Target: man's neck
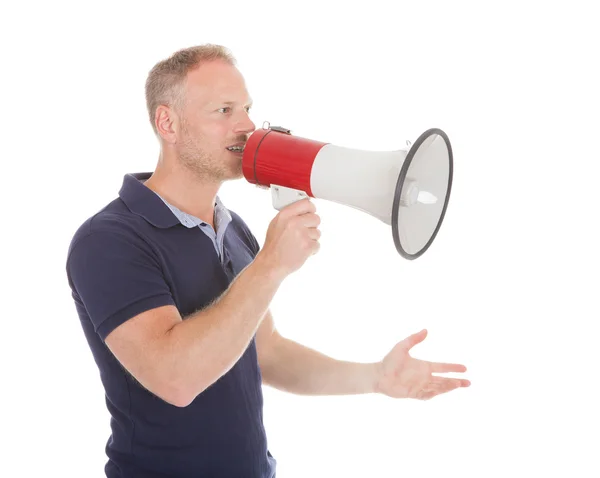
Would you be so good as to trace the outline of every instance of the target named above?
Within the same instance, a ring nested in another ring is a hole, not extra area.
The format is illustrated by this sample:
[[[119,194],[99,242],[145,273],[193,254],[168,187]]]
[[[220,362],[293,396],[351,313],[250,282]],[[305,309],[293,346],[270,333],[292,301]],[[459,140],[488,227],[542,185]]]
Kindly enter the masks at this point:
[[[145,183],[146,186],[158,194],[165,200],[182,211],[196,217],[209,224],[214,228],[214,207],[217,194],[221,184],[207,181],[203,181],[191,172],[186,170],[176,169],[165,170],[164,164],[159,163],[156,169],[152,175]]]

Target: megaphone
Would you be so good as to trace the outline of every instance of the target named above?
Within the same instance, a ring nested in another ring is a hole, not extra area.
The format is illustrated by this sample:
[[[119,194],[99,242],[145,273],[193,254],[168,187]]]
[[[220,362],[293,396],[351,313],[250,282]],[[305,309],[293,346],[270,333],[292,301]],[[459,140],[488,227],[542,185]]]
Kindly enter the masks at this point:
[[[242,163],[243,175],[247,181],[258,186],[271,189],[273,206],[277,210],[306,197],[323,199],[346,205],[365,212],[391,226],[395,247],[400,255],[410,260],[420,257],[431,245],[441,226],[448,206],[453,176],[453,154],[448,136],[441,129],[433,128],[423,132],[413,144],[407,141],[407,149],[383,152],[358,150],[296,136],[289,129],[265,123],[262,128],[254,131],[249,137],[243,152]]]

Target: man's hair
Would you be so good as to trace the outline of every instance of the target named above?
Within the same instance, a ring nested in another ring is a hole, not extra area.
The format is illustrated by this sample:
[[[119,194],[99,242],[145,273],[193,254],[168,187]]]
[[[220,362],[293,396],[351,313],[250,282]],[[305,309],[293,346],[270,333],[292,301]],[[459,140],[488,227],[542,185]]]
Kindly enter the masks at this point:
[[[174,108],[177,112],[182,110],[184,99],[184,83],[187,73],[204,63],[216,60],[222,60],[232,65],[236,65],[236,60],[230,51],[224,46],[213,44],[206,44],[178,50],[168,58],[157,63],[148,74],[145,87],[146,103],[150,121],[155,134],[158,134],[155,124],[155,114],[158,106],[164,105]]]

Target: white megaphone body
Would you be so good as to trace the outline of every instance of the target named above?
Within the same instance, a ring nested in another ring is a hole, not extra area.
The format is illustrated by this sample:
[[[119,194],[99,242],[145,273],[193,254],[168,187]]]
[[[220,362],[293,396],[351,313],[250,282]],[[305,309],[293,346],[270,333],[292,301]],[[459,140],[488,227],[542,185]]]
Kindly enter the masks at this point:
[[[247,181],[258,186],[271,188],[274,207],[278,210],[294,202],[307,197],[323,199],[346,205],[368,213],[392,227],[394,243],[398,252],[407,259],[415,259],[427,250],[435,238],[444,218],[450,195],[453,173],[453,159],[451,147],[448,137],[442,130],[435,128],[427,130],[407,149],[385,152],[357,150],[295,136],[287,128],[264,126],[250,135],[244,149],[242,163],[244,176]]]

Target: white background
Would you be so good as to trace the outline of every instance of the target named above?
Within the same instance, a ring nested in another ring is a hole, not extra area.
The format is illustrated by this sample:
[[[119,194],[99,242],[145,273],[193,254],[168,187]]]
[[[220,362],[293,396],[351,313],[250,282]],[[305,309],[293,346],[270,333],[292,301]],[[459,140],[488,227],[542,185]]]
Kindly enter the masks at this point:
[[[145,112],[144,83],[151,66],[180,48],[207,42],[224,44],[234,52],[255,103],[253,121],[286,126],[299,136],[367,150],[397,150],[432,126],[442,128],[450,137],[455,157],[455,176],[450,205],[442,229],[429,251],[416,261],[405,261],[395,252],[390,229],[372,217],[343,206],[316,200],[323,231],[321,252],[285,283],[271,306],[281,333],[340,360],[378,361],[397,341],[426,327],[430,336],[413,351],[418,358],[465,363],[472,386],[426,402],[390,399],[382,396],[300,397],[265,388],[265,424],[280,477],[460,477],[600,476],[598,391],[598,219],[600,39],[597,16],[585,2],[392,2],[245,2],[120,2],[16,2],[0,11],[3,271],[2,302],[2,476],[102,477],[109,421],[99,377],[79,324],[66,279],[65,260],[70,238],[80,223],[117,196],[124,173],[153,170],[159,150]],[[241,181],[226,184],[220,192],[224,203],[246,220],[261,243],[274,214],[269,193]]]

